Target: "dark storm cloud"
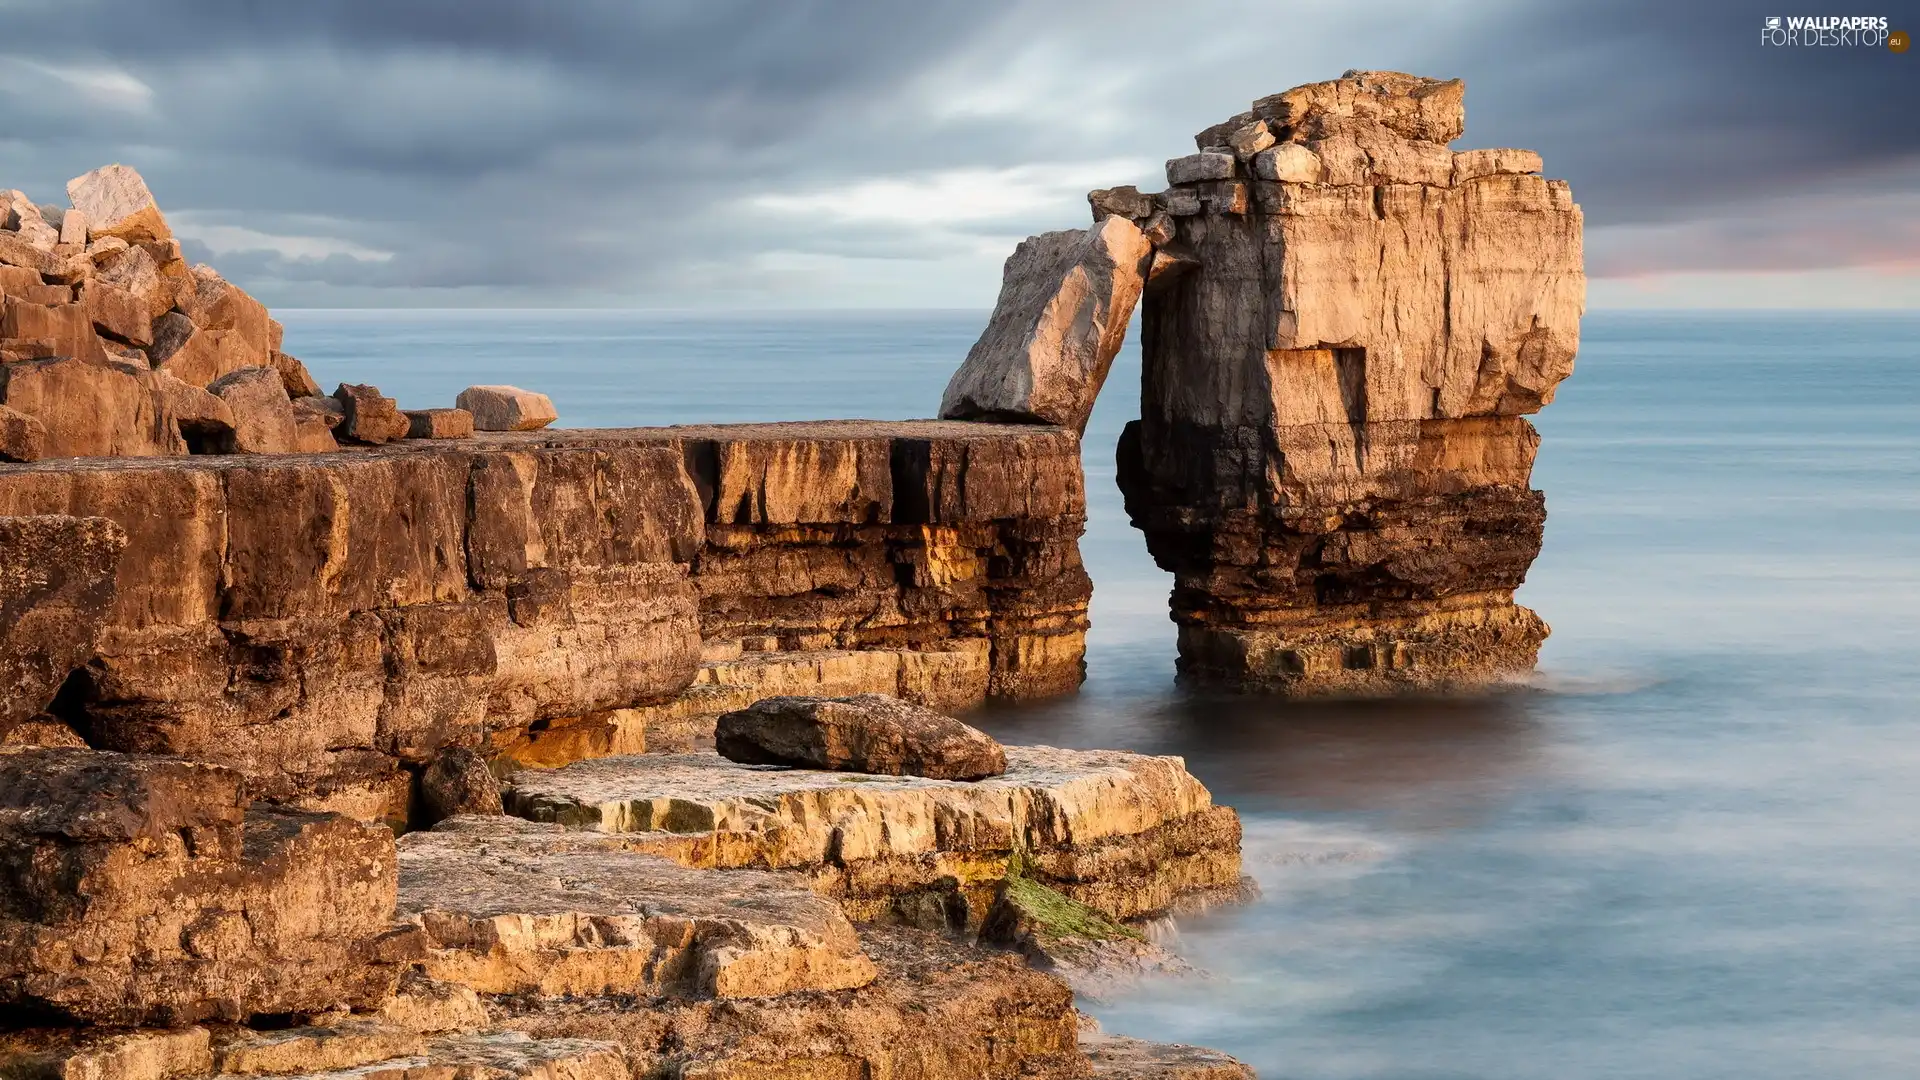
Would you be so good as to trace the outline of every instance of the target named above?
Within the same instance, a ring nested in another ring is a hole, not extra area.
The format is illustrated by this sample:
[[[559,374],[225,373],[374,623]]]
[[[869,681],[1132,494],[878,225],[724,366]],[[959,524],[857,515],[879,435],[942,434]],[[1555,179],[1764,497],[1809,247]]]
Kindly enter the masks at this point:
[[[1766,15],[1885,15],[1893,28],[1920,32],[1920,5],[1872,0],[1864,4],[1792,3],[1773,0],[1625,0],[1613,3],[1550,4],[1486,18],[1466,56],[1470,91],[1470,142],[1496,132],[1512,143],[1541,149],[1553,172],[1573,179],[1592,226],[1684,219],[1718,205],[1846,184],[1920,153],[1920,53],[1894,54],[1882,47],[1764,47],[1759,39]]]
[[[0,181],[50,198],[68,177],[111,159],[140,166],[193,250],[275,303],[695,303],[715,282],[750,293],[760,279],[805,280],[794,259],[871,263],[933,304],[959,286],[987,295],[1009,238],[1080,223],[1086,186],[1155,180],[1158,160],[1189,146],[1187,135],[1261,95],[1353,66],[1399,68],[1469,79],[1469,145],[1537,146],[1586,206],[1598,271],[1792,264],[1819,246],[1818,233],[1741,226],[1794,191],[1831,201],[1912,194],[1911,171],[1894,167],[1920,149],[1914,113],[1899,107],[1920,85],[1920,53],[1760,49],[1761,8],[1727,1],[1450,7],[1388,1],[1364,11],[1233,0],[1187,0],[1174,33],[1166,4],[1144,0],[903,3],[898,0],[408,1],[274,3],[234,0],[0,0]],[[1888,242],[1856,224],[1807,265],[1881,259]],[[1035,184],[1031,166],[1087,177],[1085,184]],[[1028,185],[1019,199],[981,190]],[[859,294],[811,302],[863,303]]]

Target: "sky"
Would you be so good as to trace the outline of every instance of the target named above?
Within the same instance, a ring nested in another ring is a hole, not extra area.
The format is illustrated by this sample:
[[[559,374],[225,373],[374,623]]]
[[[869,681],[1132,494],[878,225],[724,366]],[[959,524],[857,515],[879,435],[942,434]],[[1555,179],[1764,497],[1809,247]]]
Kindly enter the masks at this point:
[[[1255,2],[1248,0],[565,0],[0,0],[0,185],[61,202],[66,179],[114,160],[141,170],[187,250],[276,307],[986,308],[994,301],[1001,262],[1024,235],[1087,224],[1086,190],[1119,184],[1164,188],[1164,159],[1193,151],[1192,134],[1267,94],[1362,67],[1466,79],[1468,128],[1456,145],[1536,148],[1585,209],[1591,307],[1920,307],[1920,50],[1762,45],[1763,18],[1796,10],[1734,0]],[[1857,10],[1797,9],[1802,15],[1875,15],[1920,33],[1920,0],[1869,0]]]

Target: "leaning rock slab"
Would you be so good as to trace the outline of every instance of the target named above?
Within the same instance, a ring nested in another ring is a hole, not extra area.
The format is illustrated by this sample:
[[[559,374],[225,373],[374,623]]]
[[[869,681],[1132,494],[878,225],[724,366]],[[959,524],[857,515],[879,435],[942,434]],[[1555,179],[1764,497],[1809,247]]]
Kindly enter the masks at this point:
[[[472,414],[474,428],[483,431],[525,431],[543,428],[557,420],[557,412],[547,395],[506,385],[476,385],[462,391],[456,401],[457,407]]]
[[[949,780],[979,780],[1006,772],[1006,757],[999,744],[983,732],[944,714],[885,695],[865,694],[845,698],[773,697],[721,716],[716,726],[716,747],[722,756],[745,764],[793,766],[846,772],[918,776]]]
[[[940,417],[951,419],[994,419],[1055,424],[1083,431],[1097,395],[1122,344],[1147,271],[1152,245],[1132,221],[1116,214],[1102,219],[1090,229],[1047,233],[1025,240],[1006,261],[1000,294],[988,326],[950,382],[942,398]]]

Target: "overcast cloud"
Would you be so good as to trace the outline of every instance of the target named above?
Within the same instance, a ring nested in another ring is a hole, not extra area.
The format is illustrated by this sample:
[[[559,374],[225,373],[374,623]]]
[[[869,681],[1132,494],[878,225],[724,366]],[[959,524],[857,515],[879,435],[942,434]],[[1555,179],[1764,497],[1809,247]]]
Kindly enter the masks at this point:
[[[194,255],[278,305],[984,306],[992,301],[999,262],[1022,235],[1084,222],[1087,188],[1129,182],[1157,189],[1163,160],[1191,148],[1191,134],[1264,94],[1361,66],[1467,78],[1469,127],[1460,145],[1537,147],[1586,208],[1596,302],[1632,302],[1660,282],[1663,300],[1738,301],[1751,274],[1809,303],[1920,302],[1920,54],[1856,49],[1763,49],[1762,16],[1792,12],[1726,0],[1598,4],[1257,2],[779,0],[258,2],[254,0],[0,1],[0,184],[52,199],[70,176],[115,159],[140,168]],[[1914,3],[1864,12],[1920,31]]]

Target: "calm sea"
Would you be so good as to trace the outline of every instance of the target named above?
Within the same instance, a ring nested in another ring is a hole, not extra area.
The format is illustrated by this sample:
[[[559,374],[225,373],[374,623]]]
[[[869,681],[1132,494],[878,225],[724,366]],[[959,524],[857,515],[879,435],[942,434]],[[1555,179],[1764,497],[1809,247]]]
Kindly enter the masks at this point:
[[[1083,548],[1096,584],[1087,686],[1075,699],[981,716],[1003,739],[1182,753],[1219,799],[1243,811],[1248,868],[1266,890],[1261,902],[1183,923],[1180,947],[1214,978],[1152,987],[1095,1009],[1109,1030],[1225,1048],[1269,1080],[1513,1080],[1875,1078],[1920,1075],[1920,317],[1858,314],[1601,314],[1588,318],[1578,371],[1537,421],[1545,436],[1534,480],[1548,495],[1547,544],[1521,596],[1553,625],[1537,694],[1477,703],[1315,706],[1186,697],[1173,686],[1167,584],[1124,519],[1113,480],[1113,440],[1137,408],[1138,356],[1122,356],[1086,439],[1090,521]],[[468,383],[509,382],[549,392],[568,426],[927,415],[984,320],[980,313],[671,316],[592,312],[294,312],[284,313],[288,346],[324,381],[372,381],[410,407],[447,404]]]

